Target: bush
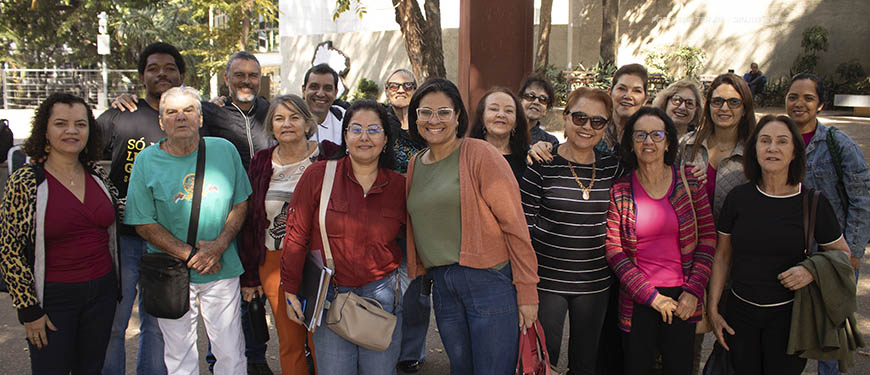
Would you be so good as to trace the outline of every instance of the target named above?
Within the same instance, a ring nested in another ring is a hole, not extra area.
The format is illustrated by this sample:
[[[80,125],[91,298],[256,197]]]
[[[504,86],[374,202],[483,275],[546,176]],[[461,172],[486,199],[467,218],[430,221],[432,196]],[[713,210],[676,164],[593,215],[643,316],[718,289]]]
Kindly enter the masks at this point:
[[[806,72],[814,73],[820,59],[818,52],[826,51],[828,47],[828,32],[823,26],[817,25],[806,29],[803,34],[801,45],[804,49],[804,53],[796,57],[791,68],[790,75]]]
[[[353,91],[351,95],[351,101],[362,100],[377,100],[379,93],[379,86],[373,81],[365,78],[361,78],[358,83],[357,87]]]
[[[699,74],[706,56],[705,52],[699,48],[688,46],[672,46],[662,49],[649,52],[644,60],[645,64],[651,71],[651,73],[661,73],[669,83],[684,78],[699,80]]]

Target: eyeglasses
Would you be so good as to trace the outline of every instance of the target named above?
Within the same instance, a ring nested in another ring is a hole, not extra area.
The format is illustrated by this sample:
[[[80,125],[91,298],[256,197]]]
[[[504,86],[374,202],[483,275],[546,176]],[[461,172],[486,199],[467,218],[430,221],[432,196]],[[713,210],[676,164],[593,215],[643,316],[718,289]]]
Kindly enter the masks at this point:
[[[725,102],[727,102],[729,108],[734,109],[738,108],[742,105],[743,101],[741,98],[731,98],[727,99],[720,97],[713,97],[710,102],[711,107],[718,108],[722,107]]]
[[[412,82],[406,82],[402,83],[394,82],[388,82],[386,86],[389,91],[398,91],[399,87],[403,87],[405,91],[410,91],[415,90],[417,86],[416,83]]]
[[[417,108],[416,112],[417,114],[417,122],[430,122],[433,118],[437,118],[439,122],[447,122],[452,118],[454,113],[454,109],[450,108],[440,108],[437,110],[433,110],[429,108]]]
[[[632,137],[635,143],[644,143],[648,137],[655,143],[660,143],[664,140],[666,136],[666,132],[663,130],[656,130],[649,132],[638,130],[633,132]]]
[[[684,103],[685,103],[687,109],[691,110],[695,108],[696,104],[694,100],[692,99],[688,99],[680,97],[680,96],[675,95],[670,98],[671,105],[672,104],[676,107],[678,107]]]
[[[537,96],[532,93],[524,93],[521,98],[530,102],[534,102],[536,100],[540,102],[542,104],[547,104],[549,100],[548,96],[544,95]]]
[[[596,130],[600,130],[604,128],[608,124],[609,120],[606,118],[599,116],[589,116],[585,113],[581,111],[571,112],[565,111],[565,114],[571,116],[571,119],[574,125],[583,127],[582,126],[588,122],[592,128]]]
[[[363,126],[356,124],[351,124],[348,130],[348,134],[352,137],[359,137],[365,132],[371,138],[381,135],[384,131],[384,128],[378,125],[371,125],[364,128]]]

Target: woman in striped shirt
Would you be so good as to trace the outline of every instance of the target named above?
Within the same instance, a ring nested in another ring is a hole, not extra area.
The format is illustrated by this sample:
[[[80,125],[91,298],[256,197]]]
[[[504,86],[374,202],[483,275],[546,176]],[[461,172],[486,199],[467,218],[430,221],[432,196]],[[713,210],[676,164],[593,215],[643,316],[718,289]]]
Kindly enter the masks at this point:
[[[574,374],[592,374],[595,368],[599,336],[607,308],[612,279],[605,257],[606,219],[611,184],[620,172],[619,164],[612,156],[595,151],[594,146],[601,140],[612,112],[612,101],[607,92],[599,89],[579,88],[569,95],[564,115],[566,142],[556,147],[554,160],[547,164],[537,163],[529,167],[520,183],[524,210],[538,262],[538,273],[540,280],[538,287],[540,303],[539,317],[544,329],[552,366],[558,361],[565,317],[569,312],[570,336],[568,353],[569,367]]]
[[[690,375],[692,368],[692,346],[694,341],[695,325],[701,318],[703,297],[710,274],[716,237],[710,205],[705,191],[688,168],[681,170],[674,166],[677,146],[676,128],[666,113],[659,108],[643,107],[628,120],[620,143],[623,165],[633,172],[613,183],[607,221],[606,257],[620,281],[619,326],[626,333],[624,342],[626,374],[649,374],[658,355],[662,354],[663,374]]]

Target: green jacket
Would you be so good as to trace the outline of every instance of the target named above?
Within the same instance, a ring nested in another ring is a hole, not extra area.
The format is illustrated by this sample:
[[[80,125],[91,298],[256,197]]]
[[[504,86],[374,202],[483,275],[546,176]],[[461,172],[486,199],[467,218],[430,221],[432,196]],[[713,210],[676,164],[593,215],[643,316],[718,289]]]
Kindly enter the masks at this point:
[[[798,264],[807,268],[814,278],[814,282],[796,291],[794,301],[787,353],[798,355],[803,358],[829,361],[837,359],[842,372],[855,365],[853,353],[860,347],[864,347],[864,341],[857,327],[854,315],[857,309],[855,273],[851,267],[846,253],[839,251],[820,251]]]

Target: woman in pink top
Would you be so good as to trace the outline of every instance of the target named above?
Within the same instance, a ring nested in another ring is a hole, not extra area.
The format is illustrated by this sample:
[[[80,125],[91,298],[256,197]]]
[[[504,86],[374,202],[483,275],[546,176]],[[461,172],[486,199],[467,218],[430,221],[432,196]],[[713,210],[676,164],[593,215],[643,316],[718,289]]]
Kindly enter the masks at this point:
[[[715,244],[715,231],[707,195],[689,169],[681,171],[673,166],[676,155],[676,128],[666,113],[659,108],[643,107],[627,121],[621,143],[624,166],[633,172],[614,183],[611,192],[606,245],[606,257],[611,267],[620,279],[619,326],[626,333],[624,342],[626,374],[649,374],[658,354],[662,355],[665,374],[690,375],[692,368],[692,346],[694,341],[695,325],[700,319],[705,288],[709,278]],[[688,179],[685,185],[681,173]]]

